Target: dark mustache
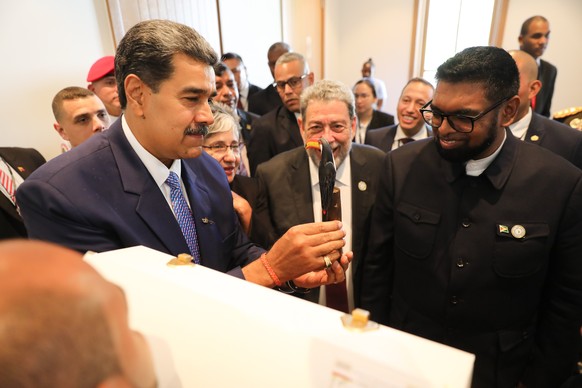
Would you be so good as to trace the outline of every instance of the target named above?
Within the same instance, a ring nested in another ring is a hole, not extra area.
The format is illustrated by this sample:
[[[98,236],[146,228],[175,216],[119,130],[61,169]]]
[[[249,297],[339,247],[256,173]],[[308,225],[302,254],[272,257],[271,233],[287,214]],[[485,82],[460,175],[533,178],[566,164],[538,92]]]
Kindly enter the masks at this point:
[[[199,135],[206,136],[208,133],[208,126],[203,124],[195,127],[191,127],[187,128],[184,132],[185,135]]]

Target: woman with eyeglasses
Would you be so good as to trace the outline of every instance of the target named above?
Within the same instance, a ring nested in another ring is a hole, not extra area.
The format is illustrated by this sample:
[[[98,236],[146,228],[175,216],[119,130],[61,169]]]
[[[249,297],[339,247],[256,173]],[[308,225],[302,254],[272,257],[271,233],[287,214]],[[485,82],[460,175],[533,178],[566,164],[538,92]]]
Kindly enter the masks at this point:
[[[252,207],[258,192],[258,187],[254,179],[246,176],[239,175],[238,173],[241,160],[241,148],[243,145],[240,141],[240,131],[238,122],[233,113],[230,113],[229,109],[221,104],[213,103],[212,108],[214,123],[209,128],[204,140],[203,149],[219,163],[224,170],[232,192],[234,209],[238,216],[242,227],[246,234],[249,235],[252,212]]]
[[[355,107],[358,124],[354,136],[354,141],[359,144],[364,144],[366,136],[368,130],[389,126],[394,124],[394,116],[375,109],[375,105],[377,101],[377,96],[374,84],[372,80],[368,78],[362,78],[354,85],[353,90],[355,101]]]

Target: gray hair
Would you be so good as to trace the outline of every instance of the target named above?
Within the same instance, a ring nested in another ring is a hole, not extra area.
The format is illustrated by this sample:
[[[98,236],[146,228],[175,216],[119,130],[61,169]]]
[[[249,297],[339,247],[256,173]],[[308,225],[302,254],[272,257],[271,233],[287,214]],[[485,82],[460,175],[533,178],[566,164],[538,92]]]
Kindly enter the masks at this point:
[[[240,139],[240,127],[237,116],[234,111],[224,104],[215,102],[211,104],[211,108],[213,115],[214,123],[208,127],[208,132],[206,136],[205,135],[205,140],[210,139],[213,135],[230,131],[234,133],[236,138]]]
[[[329,80],[321,80],[316,82],[312,85],[305,89],[301,95],[300,102],[300,110],[303,121],[306,121],[306,111],[308,106],[311,101],[340,101],[345,103],[351,120],[355,117],[355,102],[353,93],[347,86],[340,82]]]
[[[275,65],[276,66],[295,61],[299,61],[303,66],[303,74],[306,74],[310,72],[309,66],[305,58],[302,54],[294,52],[287,52],[279,57]]]
[[[175,54],[183,54],[201,63],[213,66],[218,60],[217,55],[207,41],[195,30],[185,25],[167,20],[147,20],[134,25],[123,37],[117,49],[115,57],[115,73],[119,94],[119,98],[122,109],[125,109],[127,102],[124,85],[125,78],[130,74],[135,74],[156,94],[159,90],[160,84],[172,76],[174,69],[173,61]]]

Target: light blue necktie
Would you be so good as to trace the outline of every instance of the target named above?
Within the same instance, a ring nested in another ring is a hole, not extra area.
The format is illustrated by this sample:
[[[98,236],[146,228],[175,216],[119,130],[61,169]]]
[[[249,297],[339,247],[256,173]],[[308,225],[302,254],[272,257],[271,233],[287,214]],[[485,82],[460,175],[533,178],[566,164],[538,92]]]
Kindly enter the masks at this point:
[[[176,173],[171,170],[166,181],[170,188],[170,196],[172,205],[175,215],[186,241],[192,255],[196,264],[200,264],[200,255],[195,224],[194,221],[191,210],[188,205],[186,200],[183,195],[179,179]]]

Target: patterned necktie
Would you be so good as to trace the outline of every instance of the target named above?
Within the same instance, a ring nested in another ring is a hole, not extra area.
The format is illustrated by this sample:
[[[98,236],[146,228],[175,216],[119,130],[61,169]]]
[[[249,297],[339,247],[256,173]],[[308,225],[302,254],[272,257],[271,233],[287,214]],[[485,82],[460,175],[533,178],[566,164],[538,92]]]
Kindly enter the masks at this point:
[[[194,258],[195,264],[200,264],[200,255],[195,224],[191,210],[187,203],[187,202],[183,195],[179,179],[176,173],[171,170],[166,181],[170,188],[170,196],[173,209],[177,220],[188,245],[191,254]]]
[[[13,202],[11,203],[15,204],[15,198],[14,181],[10,175],[6,173],[5,173],[3,169],[0,169],[0,184],[5,188],[7,193],[9,194],[9,199]]]

